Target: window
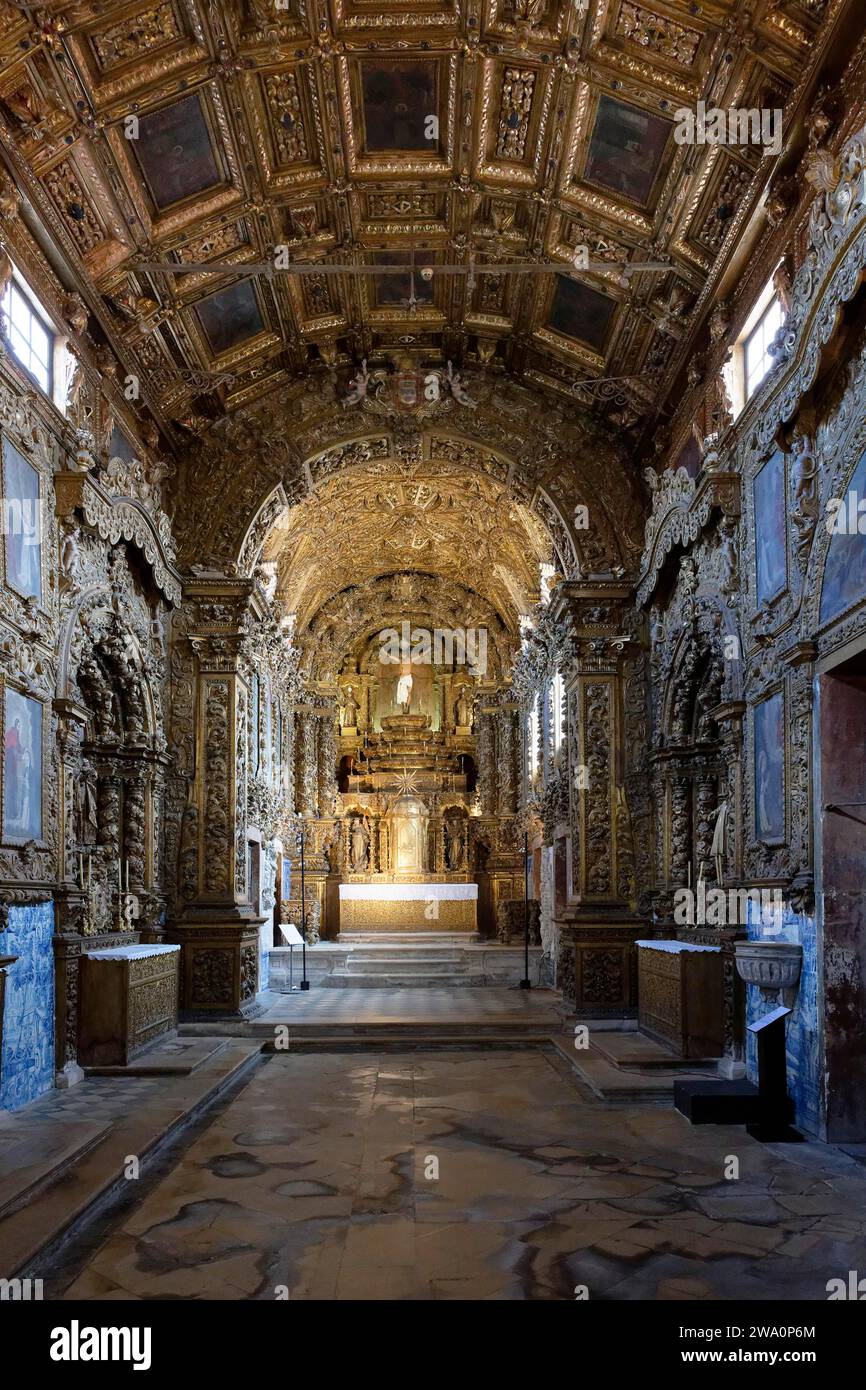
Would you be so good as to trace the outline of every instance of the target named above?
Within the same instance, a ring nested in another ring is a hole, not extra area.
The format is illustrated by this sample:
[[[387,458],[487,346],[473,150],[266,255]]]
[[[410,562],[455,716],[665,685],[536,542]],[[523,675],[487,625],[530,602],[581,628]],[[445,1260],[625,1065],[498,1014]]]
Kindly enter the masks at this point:
[[[539,697],[536,695],[528,723],[528,731],[529,777],[530,783],[534,782],[537,776],[539,767],[538,751],[540,718],[539,711]]]
[[[749,400],[772,367],[774,360],[770,353],[769,348],[782,321],[782,311],[779,299],[775,295],[744,342],[745,396]]]
[[[784,313],[774,285],[775,272],[757,298],[733,345],[729,361],[724,365],[722,372],[731,402],[734,419],[738,417],[774,365],[769,349],[776,333],[783,321]]]
[[[551,563],[545,562],[541,562],[540,567],[540,602],[545,605],[550,601],[550,583],[555,573],[555,566]]]
[[[562,745],[563,737],[564,699],[564,682],[561,674],[557,672],[554,678],[552,693],[552,705],[554,752],[557,753]]]
[[[6,319],[10,349],[15,358],[47,395],[52,395],[52,362],[54,345],[52,331],[14,279],[8,283],[2,306]]]

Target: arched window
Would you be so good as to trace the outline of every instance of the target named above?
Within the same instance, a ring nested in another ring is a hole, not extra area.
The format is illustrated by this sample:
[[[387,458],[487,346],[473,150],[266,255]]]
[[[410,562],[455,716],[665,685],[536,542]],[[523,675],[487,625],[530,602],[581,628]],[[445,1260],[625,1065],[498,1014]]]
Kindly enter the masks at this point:
[[[561,675],[558,671],[554,678],[552,686],[552,709],[554,754],[558,753],[563,741],[563,725],[565,709],[565,691],[564,682]]]
[[[528,749],[529,777],[530,783],[534,782],[538,774],[539,760],[540,696],[536,694],[530,714],[528,724]]]

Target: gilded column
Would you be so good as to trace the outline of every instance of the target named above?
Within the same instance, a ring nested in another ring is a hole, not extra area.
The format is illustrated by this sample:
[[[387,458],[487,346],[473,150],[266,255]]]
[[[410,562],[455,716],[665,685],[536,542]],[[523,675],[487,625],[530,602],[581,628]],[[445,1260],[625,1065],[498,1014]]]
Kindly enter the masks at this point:
[[[299,813],[307,817],[317,816],[318,774],[316,728],[316,716],[311,707],[303,706],[296,711],[295,737],[295,755],[296,803]]]
[[[326,709],[319,711],[316,717],[317,749],[317,776],[318,812],[320,816],[325,817],[332,815],[336,783],[336,774],[337,752],[334,709],[330,705]]]
[[[476,709],[476,731],[478,766],[478,785],[482,817],[489,817],[496,814],[497,801],[496,788],[496,769],[494,723],[495,713],[494,709],[478,705]]]
[[[497,812],[502,815],[514,815],[517,809],[517,773],[516,750],[518,746],[515,727],[516,705],[509,704],[504,706],[498,711],[496,723],[497,741],[496,777],[497,783]]]

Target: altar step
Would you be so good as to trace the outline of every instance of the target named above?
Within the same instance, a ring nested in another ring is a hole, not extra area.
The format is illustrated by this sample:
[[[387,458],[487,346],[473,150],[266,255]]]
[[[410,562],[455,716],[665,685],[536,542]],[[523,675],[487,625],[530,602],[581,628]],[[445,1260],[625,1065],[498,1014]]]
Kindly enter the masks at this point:
[[[524,953],[518,946],[504,946],[495,942],[473,942],[452,934],[429,934],[419,941],[419,933],[393,934],[386,941],[380,933],[363,938],[356,935],[336,942],[322,942],[306,951],[307,976],[315,985],[328,988],[395,989],[445,989],[517,984],[524,974]],[[275,948],[269,953],[270,989],[281,993],[289,990],[289,948]],[[540,947],[530,948],[530,978],[534,984],[542,983],[543,961]],[[301,978],[301,952],[294,949],[293,980],[296,986]]]
[[[712,1085],[723,1081],[718,1075],[716,1059],[684,1059],[640,1032],[594,1031],[591,1019],[588,1023],[590,1040],[588,1049],[575,1048],[574,1043],[552,1038],[551,1043],[600,1100],[628,1103],[652,1103],[669,1105],[673,1103],[675,1085],[681,1081],[699,1081]]]

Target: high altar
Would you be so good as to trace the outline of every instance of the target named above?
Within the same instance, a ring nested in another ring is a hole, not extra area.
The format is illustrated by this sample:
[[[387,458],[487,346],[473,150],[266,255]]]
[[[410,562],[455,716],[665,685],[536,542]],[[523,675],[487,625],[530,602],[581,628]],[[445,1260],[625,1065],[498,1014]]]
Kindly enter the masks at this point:
[[[346,849],[339,892],[340,930],[476,931],[478,886],[471,880],[469,823],[473,800],[472,758],[461,750],[460,741],[432,729],[430,714],[399,713],[382,717],[381,732],[370,734],[349,759],[341,807]]]

